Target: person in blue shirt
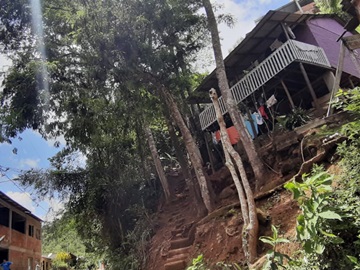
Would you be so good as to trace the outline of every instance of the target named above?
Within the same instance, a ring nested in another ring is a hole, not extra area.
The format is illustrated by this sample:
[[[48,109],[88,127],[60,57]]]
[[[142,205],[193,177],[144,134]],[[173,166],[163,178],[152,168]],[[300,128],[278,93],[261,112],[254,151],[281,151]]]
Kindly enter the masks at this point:
[[[12,262],[10,262],[5,259],[4,258],[3,263],[0,264],[0,265],[3,269],[4,270],[10,270],[10,264],[11,266]]]

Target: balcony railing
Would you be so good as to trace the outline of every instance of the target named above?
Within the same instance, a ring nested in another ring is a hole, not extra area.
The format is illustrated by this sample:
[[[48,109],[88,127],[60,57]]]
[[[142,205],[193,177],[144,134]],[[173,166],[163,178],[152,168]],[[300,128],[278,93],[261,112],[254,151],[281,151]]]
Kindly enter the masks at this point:
[[[238,104],[280,72],[291,63],[296,61],[299,62],[311,64],[327,68],[331,67],[329,62],[322,48],[312,45],[293,40],[289,40],[247,74],[230,89],[233,96],[237,104]],[[212,104],[199,114],[202,131],[204,130],[216,121],[215,111]],[[226,114],[227,110],[223,98],[219,97],[219,102],[222,114]]]

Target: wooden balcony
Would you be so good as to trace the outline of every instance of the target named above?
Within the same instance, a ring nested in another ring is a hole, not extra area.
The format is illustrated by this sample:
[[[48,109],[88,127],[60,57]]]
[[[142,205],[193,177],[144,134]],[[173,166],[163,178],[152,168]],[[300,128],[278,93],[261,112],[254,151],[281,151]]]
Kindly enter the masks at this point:
[[[312,45],[293,40],[289,40],[247,74],[231,88],[231,92],[237,104],[238,104],[258,89],[283,70],[289,65],[294,62],[300,62],[327,68],[331,67],[329,62],[322,48]],[[201,112],[199,116],[202,130],[204,130],[217,121],[213,105],[211,104]],[[219,97],[219,102],[222,114],[226,114],[227,110],[223,98]]]

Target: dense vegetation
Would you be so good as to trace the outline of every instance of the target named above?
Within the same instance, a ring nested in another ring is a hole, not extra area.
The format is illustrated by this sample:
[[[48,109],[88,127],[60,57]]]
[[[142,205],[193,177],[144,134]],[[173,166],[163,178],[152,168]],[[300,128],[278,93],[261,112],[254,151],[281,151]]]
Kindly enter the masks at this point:
[[[290,242],[290,239],[279,238],[277,230],[273,227],[273,237],[262,238],[263,242],[270,244],[274,247],[268,254],[268,262],[264,268],[269,269],[277,269],[281,268],[288,269],[359,269],[360,240],[360,194],[359,190],[360,178],[360,146],[359,142],[360,118],[360,88],[345,92],[341,90],[338,95],[339,99],[337,105],[350,113],[355,120],[343,125],[338,132],[349,138],[336,149],[340,159],[337,165],[341,167],[341,173],[337,175],[332,175],[325,171],[323,167],[314,167],[311,175],[304,175],[302,183],[294,181],[287,183],[284,187],[291,191],[298,202],[302,212],[297,218],[297,240],[304,248],[293,254],[282,254],[275,251],[276,245]]]
[[[147,261],[147,241],[152,235],[151,213],[155,212],[158,201],[167,199],[164,183],[154,176],[156,172],[147,143],[149,139],[146,129],[155,137],[156,148],[164,165],[166,160],[171,168],[176,155],[185,173],[188,168],[188,159],[184,158],[186,149],[193,166],[201,164],[199,156],[193,147],[203,142],[189,135],[196,124],[193,118],[194,109],[187,106],[185,101],[196,79],[200,77],[191,70],[191,63],[196,55],[209,41],[206,18],[200,11],[204,1],[143,0],[121,1],[46,0],[42,4],[44,26],[43,33],[31,29],[30,5],[24,0],[7,0],[0,12],[0,39],[2,52],[9,53],[14,65],[6,76],[0,99],[0,142],[9,142],[28,128],[38,132],[46,139],[64,137],[67,144],[51,160],[52,168],[45,172],[33,170],[23,173],[19,178],[23,185],[33,185],[41,196],[55,196],[67,202],[65,215],[44,227],[44,253],[69,252],[84,258],[84,264],[78,268],[89,266],[101,258],[111,269],[141,269]],[[342,175],[334,178],[337,189],[332,191],[329,174],[317,170],[314,175],[305,177],[303,184],[294,183],[288,188],[294,192],[304,213],[298,218],[298,239],[305,249],[295,256],[270,252],[268,266],[275,268],[280,266],[307,269],[314,267],[321,269],[359,267],[359,192],[360,158],[359,154],[360,106],[359,89],[343,95],[342,108],[353,113],[356,120],[343,127],[342,133],[349,138],[337,151],[341,157]],[[197,202],[211,211],[211,201],[206,202],[206,195],[211,193],[201,180],[201,167],[195,169],[203,197]],[[262,238],[274,246],[287,240],[279,239],[275,227],[273,238]],[[79,154],[87,157],[86,167],[77,167],[74,162]],[[199,256],[191,269],[205,269],[206,265]],[[237,269],[238,265],[220,264],[219,269]],[[82,240],[69,243],[69,238]],[[63,261],[70,260],[64,255]]]
[[[41,196],[57,196],[67,202],[67,210],[88,251],[101,250],[100,256],[110,255],[118,269],[135,269],[145,257],[131,258],[140,254],[135,244],[147,239],[151,232],[147,217],[153,210],[161,192],[158,178],[153,177],[156,172],[151,161],[144,127],[149,126],[153,132],[161,158],[174,158],[174,139],[183,151],[185,147],[171,114],[174,107],[187,123],[193,124],[190,111],[183,103],[194,80],[189,63],[199,49],[205,46],[206,36],[205,17],[196,11],[202,6],[196,1],[75,1],[43,1],[43,34],[38,31],[39,24],[32,28],[30,6],[27,1],[14,1],[5,1],[0,9],[1,31],[0,39],[2,51],[11,57],[13,64],[5,79],[1,98],[0,120],[1,127],[0,142],[10,142],[24,130],[30,128],[40,133],[45,139],[63,137],[67,143],[51,161],[52,168],[46,172],[33,170],[25,173],[20,177],[23,185],[33,185]],[[74,161],[80,153],[88,159],[85,167],[74,166]],[[171,125],[175,131],[171,144],[168,130]],[[132,266],[123,266],[131,261]],[[38,49],[44,44],[45,50]]]

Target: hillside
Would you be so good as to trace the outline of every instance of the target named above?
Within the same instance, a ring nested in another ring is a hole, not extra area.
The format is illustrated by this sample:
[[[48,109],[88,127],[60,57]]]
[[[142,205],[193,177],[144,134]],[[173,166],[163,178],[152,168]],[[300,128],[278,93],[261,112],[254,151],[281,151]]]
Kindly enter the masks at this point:
[[[160,208],[153,220],[156,235],[151,239],[149,250],[150,254],[147,269],[180,270],[191,264],[192,259],[202,255],[210,269],[236,269],[228,268],[233,262],[245,267],[241,235],[242,219],[236,191],[227,168],[223,167],[210,177],[217,194],[217,209],[203,219],[198,219],[192,201],[181,174],[176,177],[171,177],[171,182],[178,192],[170,204]],[[255,194],[256,202],[260,224],[259,236],[272,236],[271,225],[275,225],[282,237],[295,240],[296,234],[297,217],[301,212],[297,203],[292,197],[291,193],[283,188],[284,183],[294,178],[301,180],[301,174],[309,173],[314,163],[321,164],[332,172],[338,172],[337,164],[338,156],[334,154],[338,144],[346,138],[339,136],[332,136],[328,128],[335,129],[342,125],[347,118],[345,114],[339,114],[325,120],[316,120],[294,131],[280,132],[277,136],[278,140],[272,140],[271,144],[263,142],[266,146],[262,148],[263,157],[272,167],[273,172],[260,192]],[[300,243],[290,243],[277,248],[277,252],[293,255],[300,247]],[[258,248],[259,257],[264,263],[264,257],[270,246],[259,241]],[[305,162],[300,162],[304,156]]]

